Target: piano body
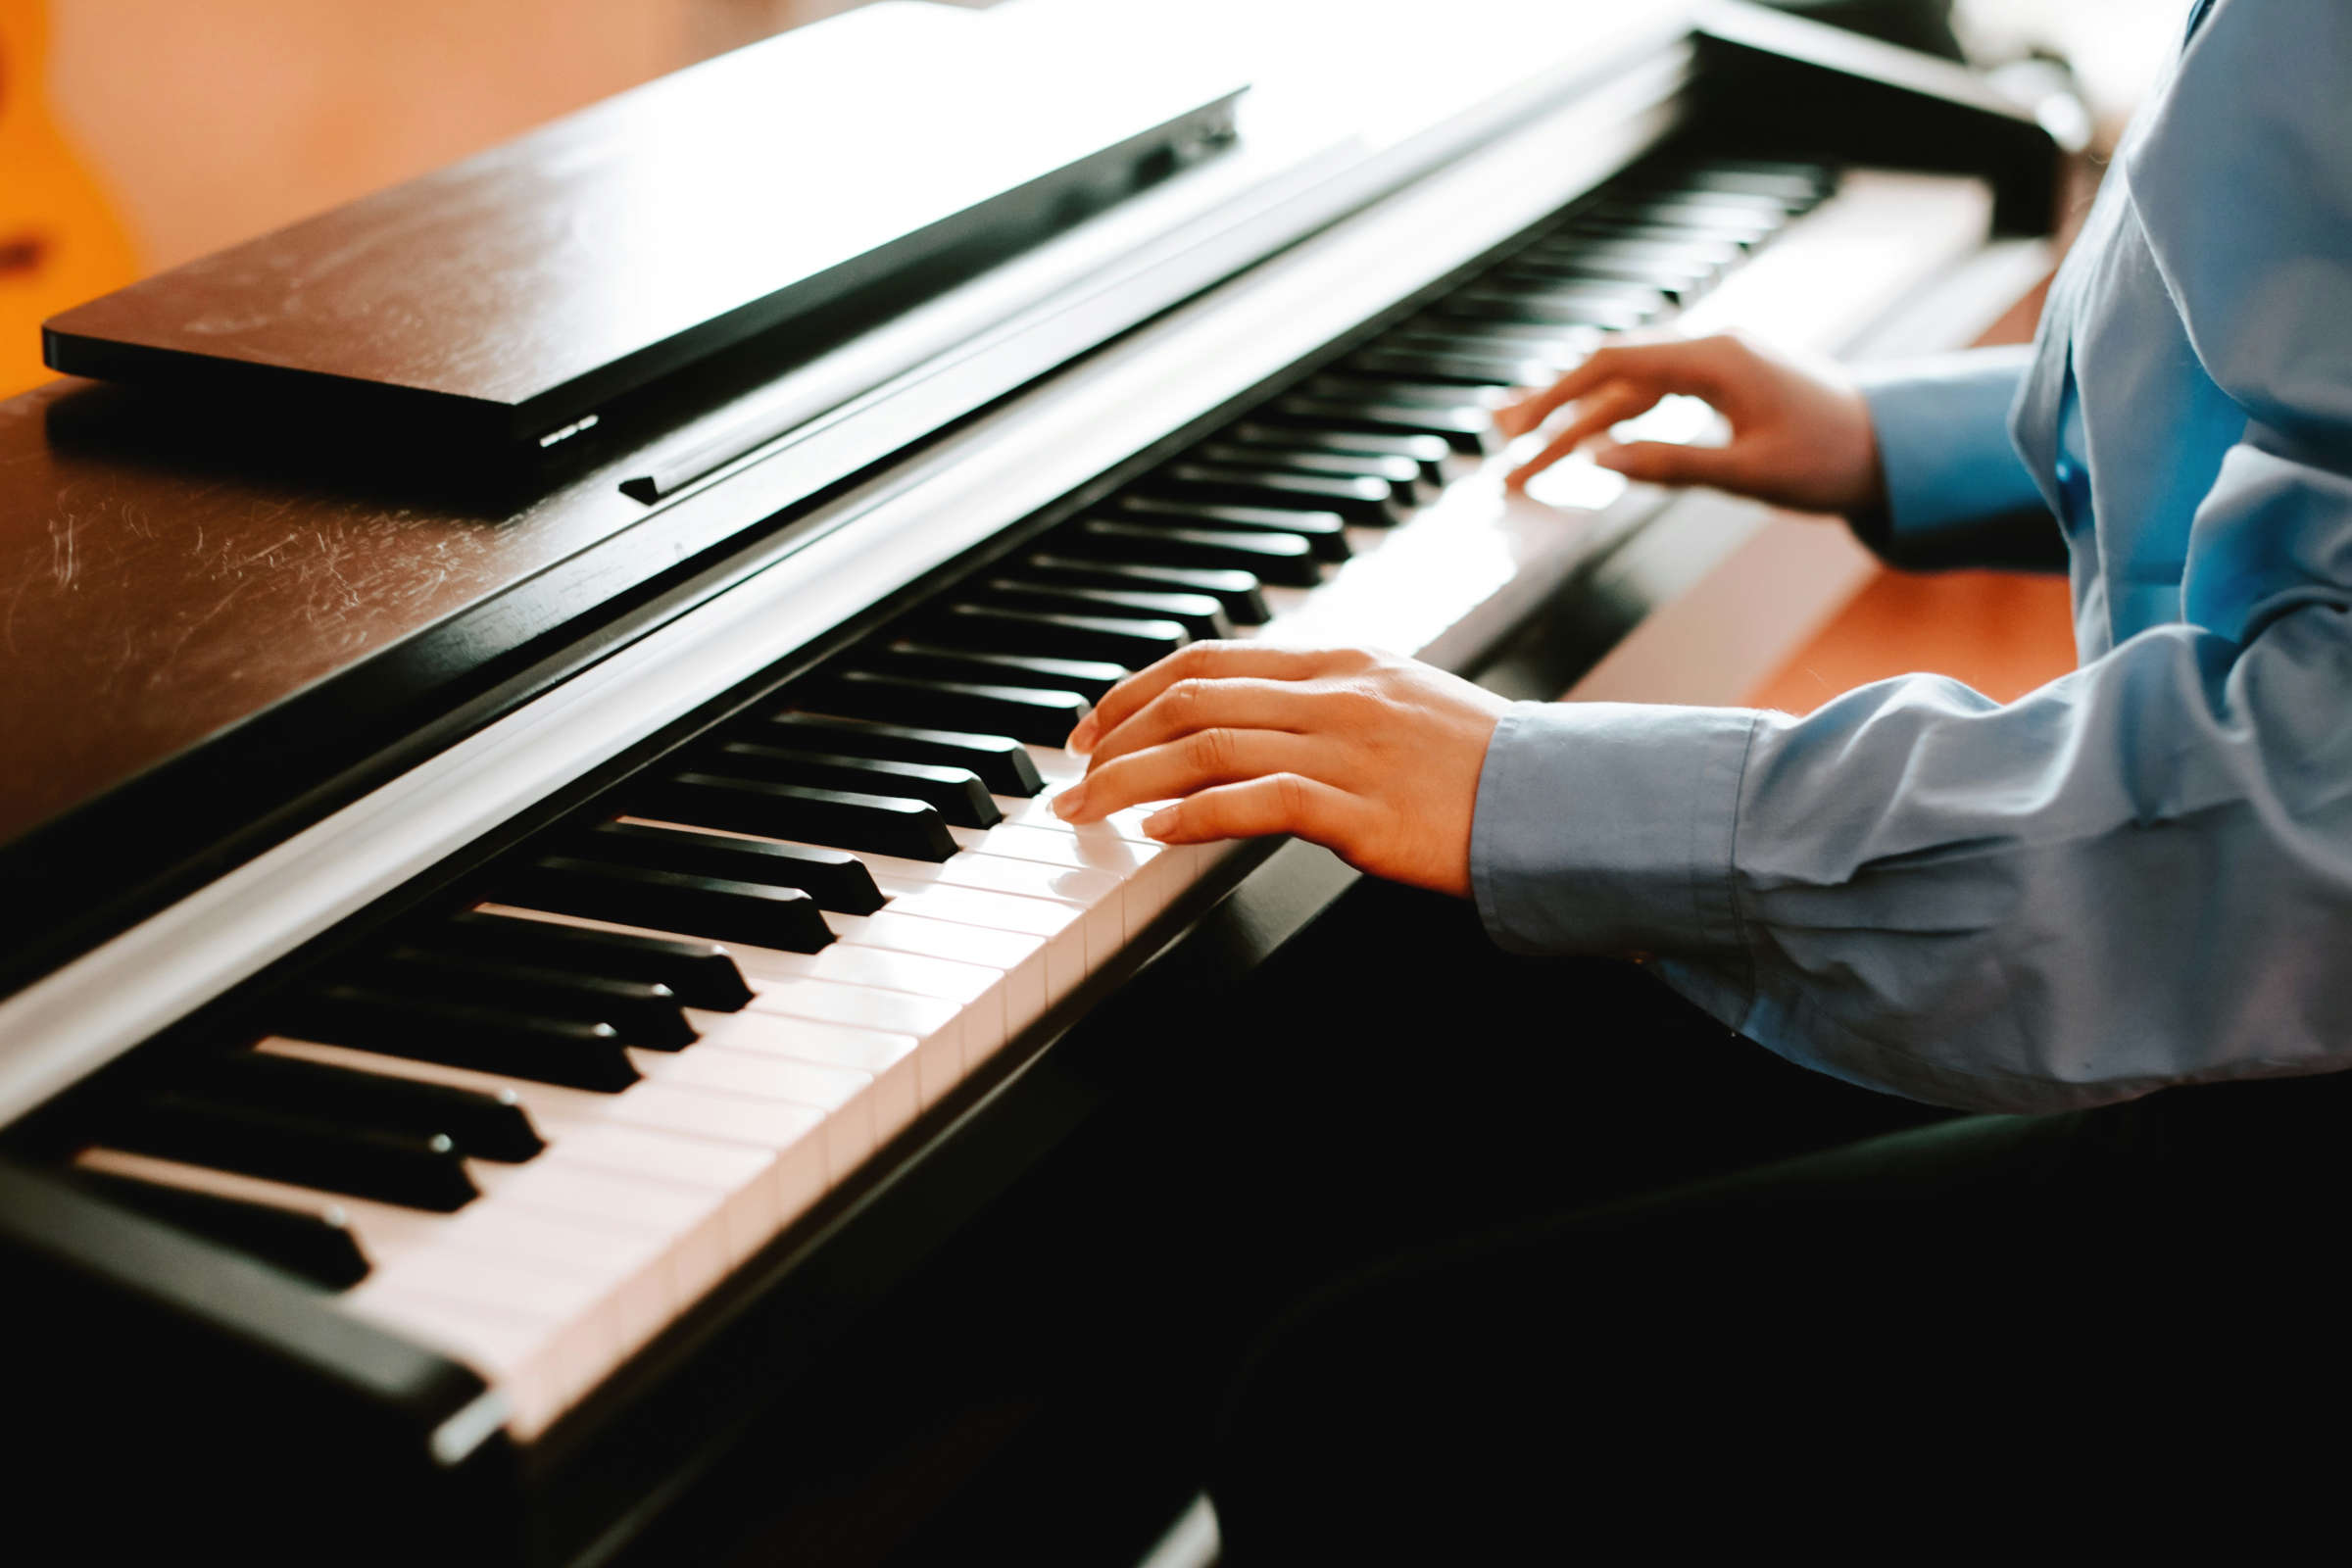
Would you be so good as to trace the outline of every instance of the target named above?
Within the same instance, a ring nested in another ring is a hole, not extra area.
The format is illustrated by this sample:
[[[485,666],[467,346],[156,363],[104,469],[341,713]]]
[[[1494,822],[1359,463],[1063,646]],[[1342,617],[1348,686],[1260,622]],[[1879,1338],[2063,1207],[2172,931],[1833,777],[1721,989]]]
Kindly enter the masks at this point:
[[[1958,70],[1749,7],[1551,3],[1092,6],[1026,0],[980,15],[897,5],[753,47],[424,181],[58,318],[51,363],[82,372],[0,407],[0,820],[8,932],[0,961],[0,1242],[27,1353],[13,1403],[47,1454],[16,1489],[20,1518],[55,1511],[96,1547],[232,1530],[251,1555],[613,1561],[759,1431],[917,1421],[892,1362],[989,1281],[972,1257],[1084,1127],[1194,1054],[1235,989],[1345,895],[1354,873],[1303,845],[1164,849],[1126,820],[1077,831],[1044,808],[1077,764],[1056,740],[1108,681],[1198,635],[1371,641],[1543,697],[1676,635],[1676,687],[1615,694],[1725,699],[1842,590],[1840,543],[1775,566],[1781,524],[1748,504],[1630,485],[1580,461],[1508,499],[1486,409],[1618,327],[1747,328],[1821,354],[1864,358],[1967,344],[2045,271],[2056,164],[2047,135]],[[895,159],[912,179],[926,143],[1021,139],[959,108],[871,147],[695,144],[696,106],[810,80],[882,117],[949,88],[1016,122],[1044,81],[1094,82],[1005,200],[937,185],[944,227],[804,203],[794,233],[834,241],[696,295],[624,230],[760,205],[763,162]],[[355,285],[399,293],[402,311],[315,315],[309,340],[265,342],[219,302],[332,277],[423,211],[430,242]],[[391,363],[414,331],[523,369],[500,402]],[[467,226],[563,250],[526,296],[467,282]],[[839,1490],[868,1463],[858,1447],[771,1474],[775,1498]],[[651,151],[629,180],[595,182],[596,138]],[[1648,421],[1671,438],[1702,435],[1706,413],[1666,406]],[[634,291],[647,310],[564,361]]]

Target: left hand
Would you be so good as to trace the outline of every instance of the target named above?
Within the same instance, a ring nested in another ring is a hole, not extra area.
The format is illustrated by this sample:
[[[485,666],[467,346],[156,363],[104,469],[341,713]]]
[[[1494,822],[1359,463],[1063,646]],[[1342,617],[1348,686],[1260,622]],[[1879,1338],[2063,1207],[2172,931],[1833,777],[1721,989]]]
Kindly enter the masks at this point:
[[[1362,649],[1302,649],[1215,641],[1192,644],[1114,687],[1070,736],[1070,749],[1091,755],[1087,777],[1055,799],[1056,811],[1081,823],[1146,801],[1177,801],[1146,821],[1146,831],[1169,844],[1291,833],[1328,847],[1365,872],[1456,896],[1468,897],[1471,824],[1484,757],[1507,702],[1466,681],[1413,661]]]

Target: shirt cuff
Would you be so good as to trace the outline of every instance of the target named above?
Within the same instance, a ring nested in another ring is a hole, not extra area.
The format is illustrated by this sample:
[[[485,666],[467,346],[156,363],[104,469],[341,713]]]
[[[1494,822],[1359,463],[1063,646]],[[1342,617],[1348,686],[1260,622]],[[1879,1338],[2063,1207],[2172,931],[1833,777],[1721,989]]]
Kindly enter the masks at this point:
[[[2030,345],[1944,356],[1864,372],[1858,383],[1872,419],[1888,502],[1876,539],[1864,528],[1864,539],[1888,556],[1900,556],[1906,543],[1945,527],[2042,505],[2042,497],[2009,436],[2008,413],[2033,355]]]
[[[1758,714],[1754,710],[1605,703],[1560,704],[1522,703],[1505,714],[1490,745],[1480,778],[1471,844],[1472,889],[1486,928],[1500,946],[1523,953],[1703,953],[1742,946],[1733,888],[1734,844],[1741,777]]]

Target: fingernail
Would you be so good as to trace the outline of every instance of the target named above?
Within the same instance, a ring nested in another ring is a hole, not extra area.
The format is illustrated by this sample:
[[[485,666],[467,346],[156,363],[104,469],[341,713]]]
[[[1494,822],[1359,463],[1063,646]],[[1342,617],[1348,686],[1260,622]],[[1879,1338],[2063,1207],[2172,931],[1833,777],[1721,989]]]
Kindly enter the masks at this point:
[[[1612,442],[1592,449],[1590,454],[1590,459],[1596,466],[1613,469],[1621,468],[1626,461],[1624,444]]]
[[[1096,720],[1091,711],[1086,717],[1082,718],[1070,733],[1065,742],[1065,749],[1077,754],[1084,755],[1090,752],[1096,739]]]
[[[1087,792],[1086,784],[1082,781],[1072,785],[1055,796],[1052,804],[1053,808],[1056,815],[1066,820],[1075,816],[1083,808]]]
[[[1166,833],[1175,827],[1179,812],[1179,808],[1171,807],[1162,809],[1146,818],[1140,826],[1147,835],[1156,839],[1164,837]]]

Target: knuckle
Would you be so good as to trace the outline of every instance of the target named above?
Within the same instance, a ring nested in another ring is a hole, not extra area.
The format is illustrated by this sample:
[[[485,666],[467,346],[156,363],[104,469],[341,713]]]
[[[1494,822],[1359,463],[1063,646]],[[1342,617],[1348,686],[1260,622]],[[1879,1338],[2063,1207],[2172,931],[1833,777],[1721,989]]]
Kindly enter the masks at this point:
[[[1284,772],[1272,776],[1272,790],[1276,804],[1285,821],[1295,823],[1304,820],[1309,808],[1311,794],[1304,779],[1296,773]]]
[[[1388,703],[1379,692],[1365,685],[1354,684],[1344,688],[1335,694],[1334,710],[1337,720],[1349,730],[1359,732],[1376,724],[1385,714]]]
[[[1203,651],[1207,645],[1199,641],[1182,646],[1163,660],[1164,668],[1179,681],[1204,673],[1207,663],[1207,657]]]
[[[1218,726],[1194,732],[1184,743],[1187,760],[1195,769],[1207,774],[1220,776],[1229,771],[1236,759],[1237,739],[1233,731]]]

